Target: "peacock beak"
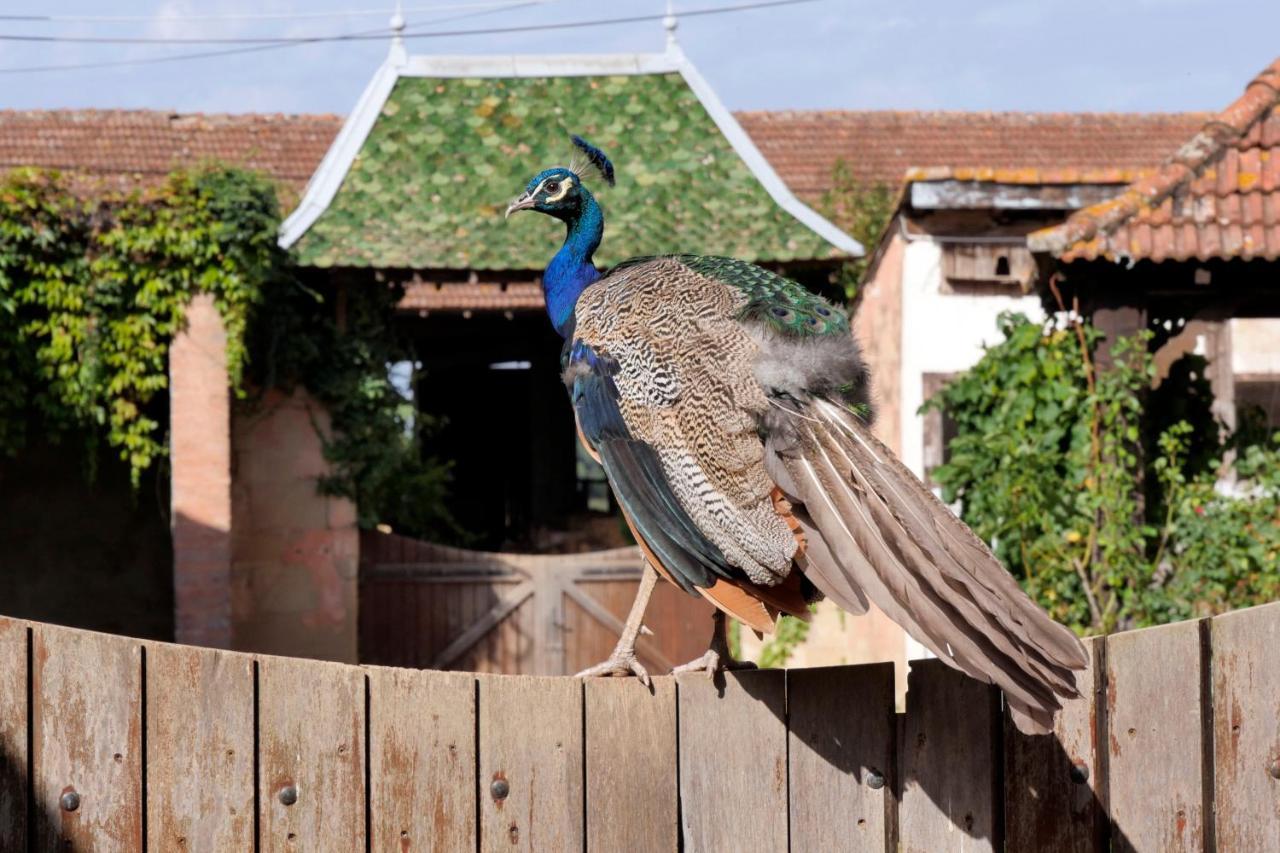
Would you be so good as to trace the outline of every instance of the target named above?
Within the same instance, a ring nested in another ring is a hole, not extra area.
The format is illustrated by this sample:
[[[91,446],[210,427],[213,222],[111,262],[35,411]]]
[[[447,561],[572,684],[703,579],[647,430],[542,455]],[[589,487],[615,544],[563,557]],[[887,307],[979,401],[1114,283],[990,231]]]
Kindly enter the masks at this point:
[[[520,210],[532,208],[535,204],[534,198],[527,192],[522,194],[511,202],[507,208],[504,218],[509,218],[510,214]]]

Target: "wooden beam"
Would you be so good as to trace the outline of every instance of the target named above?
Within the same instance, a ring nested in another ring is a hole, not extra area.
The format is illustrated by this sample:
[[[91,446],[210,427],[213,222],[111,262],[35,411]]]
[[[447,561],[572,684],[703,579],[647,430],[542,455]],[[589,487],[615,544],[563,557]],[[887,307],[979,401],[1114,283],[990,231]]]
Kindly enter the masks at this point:
[[[502,596],[487,613],[474,623],[445,648],[430,664],[430,669],[444,669],[456,661],[508,615],[518,607],[534,593],[534,582],[525,581]]]

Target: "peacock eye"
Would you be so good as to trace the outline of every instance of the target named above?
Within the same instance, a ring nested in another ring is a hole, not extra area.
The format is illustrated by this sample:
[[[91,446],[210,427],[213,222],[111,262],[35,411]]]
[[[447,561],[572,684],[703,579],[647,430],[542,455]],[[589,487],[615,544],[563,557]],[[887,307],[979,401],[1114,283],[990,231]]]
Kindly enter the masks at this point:
[[[553,181],[546,184],[545,187],[546,192],[550,193],[554,193],[558,191],[560,186],[558,182]]]

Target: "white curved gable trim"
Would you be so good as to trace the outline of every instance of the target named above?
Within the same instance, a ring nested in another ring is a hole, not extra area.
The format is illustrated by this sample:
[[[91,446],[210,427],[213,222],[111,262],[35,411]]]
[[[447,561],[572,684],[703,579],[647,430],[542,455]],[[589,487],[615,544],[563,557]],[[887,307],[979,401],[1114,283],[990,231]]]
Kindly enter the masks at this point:
[[[663,54],[578,55],[562,56],[492,56],[410,57],[402,63],[390,57],[375,73],[306,187],[298,207],[283,221],[278,244],[285,248],[292,247],[331,204],[399,77],[468,78],[581,76],[680,73],[732,147],[779,206],[839,250],[857,258],[864,254],[864,246],[796,198],[678,46]]]

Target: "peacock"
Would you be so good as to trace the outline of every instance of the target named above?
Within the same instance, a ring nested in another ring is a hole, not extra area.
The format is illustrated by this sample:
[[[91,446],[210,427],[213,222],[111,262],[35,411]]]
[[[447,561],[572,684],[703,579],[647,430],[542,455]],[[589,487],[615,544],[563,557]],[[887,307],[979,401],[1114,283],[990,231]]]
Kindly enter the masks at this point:
[[[780,613],[808,619],[810,604],[825,596],[855,615],[874,604],[947,664],[1003,690],[1020,729],[1045,732],[1064,699],[1077,697],[1074,671],[1086,666],[1085,650],[1073,633],[1053,620],[1028,597],[982,542],[872,434],[869,374],[845,310],[780,275],[739,259],[688,254],[632,258],[602,274],[592,261],[604,235],[604,215],[586,180],[615,184],[614,166],[599,148],[574,135],[575,160],[537,173],[505,213],[532,209],[566,224],[566,240],[547,266],[541,283],[551,324],[564,340],[561,364],[582,444],[601,465],[646,562],[640,586],[617,646],[609,659],[579,676],[634,675],[647,684],[649,675],[635,656],[635,644],[658,576],[716,605],[709,651],[676,672],[735,668],[725,637],[726,613],[758,632],[771,632]]]

